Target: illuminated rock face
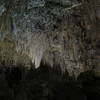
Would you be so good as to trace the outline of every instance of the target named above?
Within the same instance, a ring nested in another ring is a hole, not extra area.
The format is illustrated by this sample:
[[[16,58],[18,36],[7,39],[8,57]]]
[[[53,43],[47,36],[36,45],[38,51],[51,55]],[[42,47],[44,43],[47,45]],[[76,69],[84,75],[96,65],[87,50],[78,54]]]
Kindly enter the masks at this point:
[[[92,0],[88,2],[87,1],[87,0],[83,2],[78,2],[78,0],[27,0],[29,1],[23,0],[22,1],[16,0],[10,0],[9,2],[5,2],[5,5],[0,7],[0,38],[1,42],[12,44],[15,46],[13,48],[14,54],[10,56],[11,50],[9,54],[7,52],[8,58],[9,59],[10,58],[14,59],[15,63],[15,65],[19,63],[19,58],[22,59],[20,63],[21,65],[21,63],[28,66],[29,68],[31,65],[29,64],[35,65],[35,69],[39,67],[41,62],[45,64],[47,64],[52,67],[59,66],[63,72],[67,70],[68,71],[70,75],[74,75],[77,76],[82,72],[89,70],[94,70],[95,68],[98,69],[99,65],[97,59],[96,61],[96,57],[100,54],[96,53],[98,52],[100,38],[99,33],[99,23],[98,23],[100,19],[99,16],[99,5],[97,8],[97,4],[99,4],[99,0],[96,1]],[[4,44],[0,45],[1,47],[1,51],[3,50],[4,52],[3,48]],[[26,63],[27,61],[23,59],[24,57],[28,59],[28,65]],[[0,53],[3,56],[6,52]],[[95,4],[93,9],[92,5]],[[5,10],[2,10],[4,6]],[[95,9],[97,9],[97,12],[95,12]],[[8,10],[6,9],[9,8]],[[6,56],[5,59],[7,58]]]
[[[64,11],[64,8],[59,5],[58,6],[54,6],[53,8],[48,7],[44,8],[40,7],[41,8],[30,9],[30,11],[28,11],[24,12],[20,17],[19,15],[15,17],[15,21],[17,29],[19,30],[16,35],[18,40],[17,39],[18,44],[17,46],[17,50],[22,52],[23,53],[27,53],[25,54],[29,55],[30,59],[32,59],[32,63],[36,64],[35,65],[35,68],[38,68],[40,65],[42,59],[45,63],[51,64],[49,65],[52,66],[52,67],[57,64],[57,65],[61,66],[61,68],[63,71],[66,70],[64,63],[66,62],[64,60],[68,55],[64,53],[66,52],[64,46],[65,43],[64,40],[65,37],[67,42],[68,41],[70,45],[70,43],[67,39],[67,35],[68,33],[63,30],[63,26],[64,22],[62,20],[63,14],[65,17],[70,16],[70,12],[66,11]],[[73,54],[69,55],[72,56],[71,58],[68,58],[68,59],[73,61],[74,60],[73,58]],[[47,53],[46,55],[45,52],[48,52],[48,56]],[[47,56],[47,57],[44,57],[44,54]],[[67,29],[66,25],[65,28],[66,29]],[[70,51],[71,53],[74,51]],[[50,51],[51,53],[50,55],[49,53]],[[66,22],[67,24],[67,19]],[[61,26],[62,28],[59,27]],[[51,58],[46,58],[49,57]],[[50,62],[48,61],[51,60]],[[58,14],[59,12],[59,16]],[[61,18],[59,18],[60,16]],[[57,25],[58,23],[58,27]],[[60,25],[61,23],[62,25]],[[77,50],[77,47],[76,48]],[[52,54],[53,53],[55,54]],[[65,55],[67,56],[64,56]],[[79,68],[79,65],[78,66]]]

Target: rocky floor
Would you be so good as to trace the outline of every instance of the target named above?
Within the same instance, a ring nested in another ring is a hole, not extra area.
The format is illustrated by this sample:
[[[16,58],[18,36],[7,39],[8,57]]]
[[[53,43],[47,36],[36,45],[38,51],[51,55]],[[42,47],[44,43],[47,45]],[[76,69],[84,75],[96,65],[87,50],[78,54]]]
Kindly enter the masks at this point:
[[[0,71],[0,100],[100,100],[100,79],[96,77],[94,77],[93,72],[89,71],[87,72],[81,73],[77,79],[77,81],[73,76],[69,76],[67,72],[65,74],[61,75],[60,71],[55,70],[57,69],[52,69],[48,67],[43,67],[43,66],[36,70],[33,70],[31,69],[26,72],[25,73],[25,68],[23,72],[22,69],[16,68],[8,69],[10,68],[2,69]]]

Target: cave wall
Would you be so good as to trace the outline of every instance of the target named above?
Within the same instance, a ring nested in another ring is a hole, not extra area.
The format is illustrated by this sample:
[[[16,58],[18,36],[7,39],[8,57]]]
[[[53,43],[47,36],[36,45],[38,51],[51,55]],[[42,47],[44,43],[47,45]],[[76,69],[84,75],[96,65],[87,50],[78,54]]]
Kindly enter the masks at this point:
[[[95,75],[100,76],[99,52],[100,46],[100,28],[99,30],[100,22],[100,0],[46,0],[11,0],[7,1],[4,0],[0,1],[0,58],[5,59],[0,61],[1,66],[5,66],[1,62],[5,61],[6,66],[12,66],[16,65],[21,64],[25,66],[26,65],[29,67],[34,67],[38,68],[40,65],[41,61],[45,64],[47,64],[52,67],[59,66],[60,66],[62,72],[68,71],[70,75],[75,75],[76,77],[82,72],[89,70],[93,70],[95,73]],[[9,63],[12,59],[14,62],[13,64]]]

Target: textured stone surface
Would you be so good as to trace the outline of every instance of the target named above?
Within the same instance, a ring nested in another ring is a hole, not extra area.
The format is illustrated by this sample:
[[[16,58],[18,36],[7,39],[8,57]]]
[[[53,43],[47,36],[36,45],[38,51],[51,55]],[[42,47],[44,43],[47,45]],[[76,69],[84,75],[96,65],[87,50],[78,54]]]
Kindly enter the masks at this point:
[[[17,52],[19,56],[20,54],[22,58],[23,60],[23,56],[28,56],[29,66],[31,65],[29,64],[35,65],[36,68],[38,68],[40,64],[41,60],[44,64],[48,64],[52,67],[58,66],[58,64],[63,72],[67,70],[68,71],[70,75],[75,75],[76,77],[82,72],[89,70],[93,70],[95,71],[98,77],[100,71],[99,67],[100,67],[99,61],[100,57],[99,58],[100,52],[99,54],[100,44],[99,46],[100,38],[100,28],[99,30],[100,22],[99,24],[100,18],[100,6],[99,8],[100,3],[99,0],[95,1],[96,0],[85,0],[83,1],[75,0],[27,0],[29,1],[21,0],[23,1],[15,0],[10,0],[9,2],[5,2],[5,7],[8,11],[1,11],[0,14],[3,14],[0,18],[0,38],[2,43],[4,41],[4,44],[0,46],[2,49],[5,43],[5,41],[10,42],[8,43],[14,44],[15,51],[15,55],[11,55],[9,54],[13,52],[8,53],[10,58],[14,59],[14,58]],[[5,55],[6,51],[0,56]],[[7,50],[5,46],[5,50],[1,49],[1,51],[2,51],[6,50]],[[27,61],[22,60],[21,63],[25,62]],[[8,37],[9,34],[10,39],[5,37]],[[15,62],[19,60],[16,58]],[[7,58],[6,56],[5,59]]]

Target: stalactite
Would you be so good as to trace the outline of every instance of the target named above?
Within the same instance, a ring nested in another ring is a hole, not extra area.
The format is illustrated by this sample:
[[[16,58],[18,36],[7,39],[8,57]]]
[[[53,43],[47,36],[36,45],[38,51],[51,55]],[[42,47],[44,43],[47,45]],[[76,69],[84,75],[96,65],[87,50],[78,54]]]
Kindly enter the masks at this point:
[[[3,4],[0,8],[0,40],[8,42],[15,45],[14,48],[16,55],[15,57],[12,57],[12,59],[16,59],[15,63],[16,62],[18,61],[18,55],[22,56],[23,55],[27,56],[32,63],[34,63],[30,65],[34,65],[37,69],[40,65],[41,61],[42,61],[53,67],[56,65],[60,65],[61,69],[61,70],[66,71],[66,70],[71,74],[69,75],[75,74],[75,76],[77,76],[82,72],[95,68],[100,65],[99,64],[95,64],[96,62],[95,57],[93,56],[97,55],[98,50],[96,49],[96,45],[98,45],[100,37],[98,34],[99,34],[99,11],[99,7],[95,1],[93,0],[85,0],[78,2],[78,0],[54,0],[56,1],[50,0],[28,0],[30,1],[22,0],[23,1],[15,0],[14,1],[10,0],[10,2],[5,2],[5,6],[0,0],[0,5]],[[11,38],[13,39],[9,39],[9,35]],[[35,3],[30,3],[33,2]],[[94,4],[93,6],[91,5]]]

